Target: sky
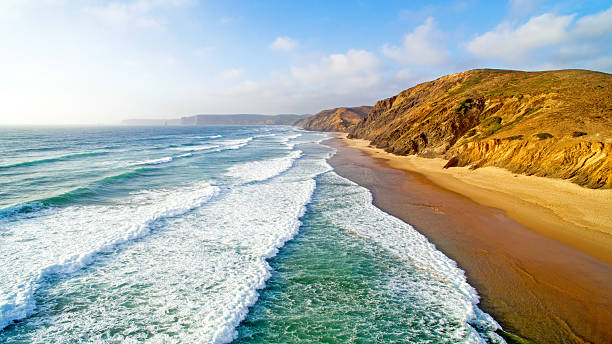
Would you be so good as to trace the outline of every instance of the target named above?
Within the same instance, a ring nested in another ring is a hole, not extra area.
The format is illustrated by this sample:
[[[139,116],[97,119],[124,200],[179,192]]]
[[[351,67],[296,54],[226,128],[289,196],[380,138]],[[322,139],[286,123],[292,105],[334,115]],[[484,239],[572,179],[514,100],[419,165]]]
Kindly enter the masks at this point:
[[[445,75],[475,68],[494,68],[532,70],[576,68],[612,73],[612,1],[569,1],[524,0],[496,1],[459,0],[441,1],[305,1],[109,0],[0,0],[0,125],[28,124],[49,125],[82,124],[116,124],[127,118],[176,118],[197,114],[253,113],[270,114],[290,113],[312,114],[324,109],[342,106],[371,105],[419,83]]]

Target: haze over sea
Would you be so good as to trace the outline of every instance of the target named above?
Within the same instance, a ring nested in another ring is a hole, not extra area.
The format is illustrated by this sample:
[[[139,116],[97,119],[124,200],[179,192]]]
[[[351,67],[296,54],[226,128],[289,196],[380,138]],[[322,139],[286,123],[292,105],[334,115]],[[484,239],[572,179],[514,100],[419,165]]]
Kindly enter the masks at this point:
[[[442,343],[503,342],[494,332],[498,324],[477,307],[478,297],[459,268],[409,225],[373,206],[370,192],[335,173],[326,161],[335,151],[322,143],[329,135],[280,126],[253,127],[202,127],[0,128],[0,343],[124,342],[184,343],[363,342],[397,342]]]

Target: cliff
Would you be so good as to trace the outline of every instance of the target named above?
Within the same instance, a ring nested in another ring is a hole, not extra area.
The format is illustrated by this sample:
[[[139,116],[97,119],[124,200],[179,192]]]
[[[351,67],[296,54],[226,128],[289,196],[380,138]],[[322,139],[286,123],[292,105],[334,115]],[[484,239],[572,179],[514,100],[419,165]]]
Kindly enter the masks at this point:
[[[426,157],[443,157],[449,159],[447,166],[469,166],[473,167],[494,166],[505,168],[516,173],[563,178],[590,188],[612,188],[612,74],[581,70],[569,70],[538,72],[527,72],[500,70],[472,70],[466,72],[448,75],[413,87],[395,96],[378,102],[366,117],[350,129],[349,137],[368,139],[375,146],[400,155],[416,154]]]
[[[328,110],[324,110],[310,117],[295,122],[294,125],[301,127],[308,130],[346,132],[364,118],[372,108],[371,106],[361,106],[359,107],[342,107]]]
[[[129,125],[160,126],[161,125],[232,125],[290,125],[299,120],[309,115],[299,115],[289,114],[271,115],[249,114],[211,114],[207,115],[184,116],[179,119],[131,119],[123,120],[120,124]]]

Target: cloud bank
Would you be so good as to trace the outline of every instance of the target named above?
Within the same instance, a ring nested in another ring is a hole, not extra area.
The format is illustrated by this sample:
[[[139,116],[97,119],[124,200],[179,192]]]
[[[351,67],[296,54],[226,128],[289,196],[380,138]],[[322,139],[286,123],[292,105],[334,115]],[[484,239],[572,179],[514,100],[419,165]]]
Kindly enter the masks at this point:
[[[443,64],[447,62],[449,58],[449,53],[445,47],[441,44],[443,33],[437,29],[435,21],[433,17],[428,17],[422,25],[418,26],[410,33],[404,35],[401,46],[394,46],[384,45],[382,50],[385,55],[400,63],[407,65],[423,65],[434,66]]]
[[[547,13],[529,18],[525,23],[517,25],[507,22],[502,23],[492,30],[479,35],[467,43],[467,51],[474,56],[484,60],[504,63],[510,66],[525,67],[551,66],[560,68],[569,67],[581,64],[586,67],[598,64],[608,59],[609,48],[612,43],[612,7],[599,13],[578,18],[574,15],[558,15]]]

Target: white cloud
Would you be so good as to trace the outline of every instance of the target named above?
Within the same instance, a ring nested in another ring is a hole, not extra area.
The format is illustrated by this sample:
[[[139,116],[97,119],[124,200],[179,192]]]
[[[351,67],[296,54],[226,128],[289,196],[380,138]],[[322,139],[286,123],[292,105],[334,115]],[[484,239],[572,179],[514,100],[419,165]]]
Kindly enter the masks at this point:
[[[582,17],[577,20],[574,34],[580,38],[595,38],[608,36],[608,39],[612,33],[612,6],[606,10],[596,14]]]
[[[371,87],[380,81],[379,62],[378,58],[373,53],[363,50],[350,49],[346,54],[333,54],[321,58],[319,62],[302,67],[291,67],[291,75],[295,80],[303,85],[332,88],[337,91],[346,92],[356,89]]]
[[[495,30],[488,32],[473,39],[467,46],[467,50],[471,53],[477,56],[487,58],[495,58],[514,63],[519,62],[528,54],[534,50],[544,47],[561,43],[566,39],[567,29],[571,23],[574,17],[573,15],[565,16],[557,16],[550,14],[545,14],[532,18],[526,23],[514,29],[510,24],[504,23],[498,26]]]
[[[68,4],[68,0],[0,0],[0,25],[21,20],[23,19],[24,15],[35,10],[39,10],[45,8],[54,8],[52,7],[60,8]]]
[[[270,45],[270,49],[281,51],[288,52],[296,48],[298,45],[297,41],[289,37],[283,36],[285,37],[277,37]]]
[[[573,66],[572,63],[585,64],[589,61],[609,56],[609,48],[612,36],[612,7],[604,11],[576,19],[576,15],[568,15],[562,16],[548,13],[530,18],[526,23],[517,26],[507,22],[502,23],[493,30],[476,37],[467,44],[467,51],[480,58],[504,62],[515,66],[528,64],[533,65],[538,60],[546,60],[546,63],[558,66]]]
[[[96,18],[100,21],[108,25],[116,27],[122,27],[133,26],[145,28],[165,29],[165,22],[161,19],[155,17],[152,12],[157,9],[166,9],[176,7],[180,7],[193,4],[193,0],[136,0],[129,2],[111,2],[104,5],[84,8],[84,11]]]
[[[385,55],[401,63],[408,65],[421,65],[430,66],[441,65],[448,61],[449,53],[444,47],[439,44],[443,34],[437,29],[435,21],[432,17],[428,17],[423,24],[415,28],[413,32],[405,35],[401,46],[394,46],[384,45],[382,50]]]
[[[226,70],[220,73],[220,78],[224,80],[233,80],[239,77],[243,74],[244,71],[241,69],[228,69],[230,70]]]
[[[409,69],[401,69],[395,73],[395,79],[401,82],[409,80],[411,80],[415,77],[413,71]]]

